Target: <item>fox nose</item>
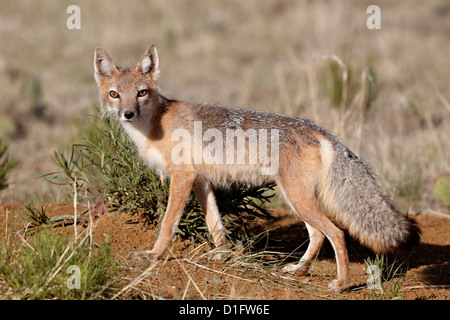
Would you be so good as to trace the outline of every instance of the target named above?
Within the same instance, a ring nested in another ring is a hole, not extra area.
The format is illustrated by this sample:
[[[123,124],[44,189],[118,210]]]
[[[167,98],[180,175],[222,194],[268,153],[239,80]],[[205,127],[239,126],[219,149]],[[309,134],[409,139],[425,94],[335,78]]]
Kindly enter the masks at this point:
[[[124,117],[128,120],[132,119],[135,115],[135,113],[134,112],[130,110],[126,110],[124,113]]]

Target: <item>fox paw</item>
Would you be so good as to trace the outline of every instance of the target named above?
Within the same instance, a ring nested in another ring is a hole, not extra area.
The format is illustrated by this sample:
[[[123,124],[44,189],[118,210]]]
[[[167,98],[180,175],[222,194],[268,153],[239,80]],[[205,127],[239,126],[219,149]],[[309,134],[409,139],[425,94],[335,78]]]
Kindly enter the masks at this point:
[[[155,262],[159,260],[160,259],[160,255],[157,254],[152,251],[135,251],[133,252],[132,253],[132,259],[137,261],[150,262]]]
[[[347,280],[339,280],[335,279],[328,284],[328,291],[335,293],[337,293],[348,292],[352,286],[353,285],[351,281]]]
[[[297,264],[289,264],[282,268],[282,271],[285,273],[291,274],[292,275],[303,276],[307,274],[309,270],[309,265],[301,262]]]

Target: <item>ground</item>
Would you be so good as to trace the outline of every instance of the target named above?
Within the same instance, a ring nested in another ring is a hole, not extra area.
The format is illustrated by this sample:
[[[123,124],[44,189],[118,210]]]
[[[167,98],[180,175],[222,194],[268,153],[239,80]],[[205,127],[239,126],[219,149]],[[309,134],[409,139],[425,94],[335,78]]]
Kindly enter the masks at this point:
[[[423,231],[420,245],[409,252],[401,255],[387,257],[390,265],[397,259],[402,270],[406,271],[400,291],[394,295],[385,282],[385,293],[367,288],[367,275],[363,261],[369,257],[374,258],[374,254],[348,237],[346,239],[348,247],[350,263],[350,271],[355,285],[349,293],[335,294],[327,292],[327,285],[336,275],[336,267],[331,245],[326,243],[308,276],[299,277],[283,274],[280,269],[285,263],[293,261],[305,250],[307,242],[307,231],[299,220],[284,209],[276,209],[274,213],[275,219],[258,223],[253,229],[253,233],[258,235],[253,245],[237,245],[230,256],[225,261],[215,261],[208,259],[210,246],[207,242],[193,243],[189,240],[176,240],[164,260],[155,265],[148,263],[132,261],[130,254],[133,250],[150,250],[155,241],[156,227],[145,225],[130,213],[112,214],[106,212],[94,221],[92,227],[95,243],[108,239],[111,243],[115,254],[121,263],[124,276],[121,285],[123,299],[145,298],[188,299],[264,299],[275,300],[298,299],[349,299],[354,300],[369,299],[446,300],[450,298],[450,238],[450,219],[445,216],[436,216],[429,214],[420,214],[414,215]],[[14,224],[20,219],[13,213],[22,211],[22,206],[2,204],[0,208],[0,236],[4,238],[5,232],[13,232]],[[46,214],[52,216],[73,213],[73,206],[53,203],[47,207]],[[58,228],[68,235],[73,232],[73,225]],[[388,282],[393,283],[402,277],[396,277]]]

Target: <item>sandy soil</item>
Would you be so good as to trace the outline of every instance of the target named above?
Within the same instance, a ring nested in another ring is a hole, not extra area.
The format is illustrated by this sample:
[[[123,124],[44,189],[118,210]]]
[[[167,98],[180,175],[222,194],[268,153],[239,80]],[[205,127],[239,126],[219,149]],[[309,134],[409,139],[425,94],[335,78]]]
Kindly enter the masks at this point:
[[[350,262],[350,270],[355,286],[351,292],[342,294],[333,294],[326,291],[327,283],[336,277],[336,267],[331,246],[327,241],[309,275],[305,277],[298,277],[286,275],[281,272],[282,265],[295,260],[307,247],[307,232],[302,223],[282,209],[274,211],[275,218],[258,224],[253,229],[259,240],[251,246],[238,245],[226,261],[214,261],[208,258],[208,252],[211,248],[208,243],[194,243],[189,240],[176,239],[165,259],[151,268],[151,264],[133,261],[129,254],[135,250],[147,250],[151,248],[156,239],[157,227],[144,225],[138,218],[130,220],[132,214],[124,213],[116,215],[105,213],[94,221],[92,227],[95,241],[109,240],[112,244],[116,255],[123,265],[123,285],[128,284],[137,279],[133,289],[124,291],[122,298],[126,299],[143,298],[190,299],[355,299],[371,299],[390,298],[387,294],[383,295],[366,287],[367,277],[363,261],[368,257],[374,258],[374,254],[349,237],[347,239]],[[387,257],[389,262],[407,260],[400,266],[406,273],[401,289],[397,297],[404,299],[446,300],[450,298],[450,218],[434,216],[427,214],[417,214],[416,218],[422,229],[423,233],[420,245],[407,254]],[[4,237],[5,231],[12,232],[19,219],[14,213],[23,210],[20,206],[0,204],[0,238]],[[45,212],[51,216],[73,213],[73,207],[69,205],[50,204]],[[73,233],[73,226],[59,227],[66,233]],[[389,284],[400,278],[394,278]]]

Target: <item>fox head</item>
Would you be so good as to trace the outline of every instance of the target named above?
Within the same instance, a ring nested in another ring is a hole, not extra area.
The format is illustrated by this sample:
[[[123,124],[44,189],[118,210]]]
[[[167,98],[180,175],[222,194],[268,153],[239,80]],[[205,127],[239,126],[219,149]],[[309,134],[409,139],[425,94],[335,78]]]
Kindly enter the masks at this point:
[[[131,122],[139,119],[142,112],[151,108],[152,101],[157,91],[157,82],[159,74],[159,63],[157,51],[154,45],[149,45],[135,67],[117,67],[102,48],[96,48],[94,56],[95,79],[99,89],[100,95],[100,100],[104,108],[111,114],[116,116],[120,121]]]

